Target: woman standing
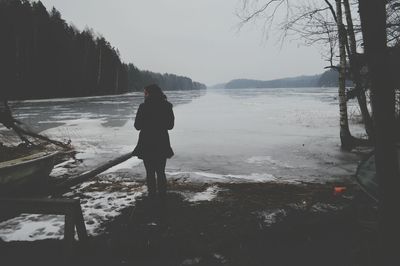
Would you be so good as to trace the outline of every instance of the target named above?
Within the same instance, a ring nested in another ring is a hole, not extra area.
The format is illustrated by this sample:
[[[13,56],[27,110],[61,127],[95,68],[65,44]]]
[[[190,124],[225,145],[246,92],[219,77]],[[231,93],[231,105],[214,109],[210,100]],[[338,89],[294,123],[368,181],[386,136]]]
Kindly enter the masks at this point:
[[[166,160],[174,155],[173,151],[170,145],[168,130],[171,130],[174,126],[174,114],[172,108],[172,104],[167,101],[167,98],[158,85],[153,84],[145,87],[144,92],[145,100],[139,107],[136,115],[134,127],[138,130],[140,130],[138,142],[132,154],[143,160],[146,171],[146,178],[148,190],[148,194],[150,198],[154,198],[158,192],[159,198],[165,198],[166,194],[166,188],[167,182],[165,172]],[[157,183],[156,181],[157,174]]]

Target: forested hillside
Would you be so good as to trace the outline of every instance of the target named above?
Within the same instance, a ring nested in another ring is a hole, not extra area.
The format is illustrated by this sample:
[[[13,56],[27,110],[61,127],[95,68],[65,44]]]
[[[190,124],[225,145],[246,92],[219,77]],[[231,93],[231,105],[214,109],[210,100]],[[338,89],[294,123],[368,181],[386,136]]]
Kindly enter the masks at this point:
[[[139,70],[131,64],[127,65],[122,62],[117,48],[113,47],[106,39],[93,33],[89,28],[81,31],[66,23],[59,12],[54,7],[49,13],[41,2],[32,2],[25,0],[0,0],[0,76],[1,99],[17,99],[67,97],[113,94],[118,94],[141,89],[149,83],[157,83],[165,89],[194,89],[205,88],[202,84],[194,82],[189,78],[167,74],[163,75],[146,71]]]
[[[233,80],[229,82],[225,85],[225,88],[276,88],[299,87],[315,87],[317,86],[320,75],[314,76],[304,76],[289,78],[285,78],[266,81],[256,80],[241,79]]]
[[[167,74],[162,74],[149,71],[140,70],[132,64],[127,64],[128,74],[128,89],[136,91],[141,90],[143,87],[151,83],[156,83],[164,89],[169,90],[176,90],[199,89],[206,89],[205,85],[201,83],[192,81],[190,78],[166,73]]]
[[[231,89],[240,88],[285,88],[308,87],[334,87],[338,86],[338,73],[335,69],[330,69],[320,74],[308,76],[302,76],[286,78],[270,80],[266,81],[259,80],[243,79],[236,79],[229,82],[225,84],[225,88]],[[351,87],[351,82],[347,80],[347,85]]]

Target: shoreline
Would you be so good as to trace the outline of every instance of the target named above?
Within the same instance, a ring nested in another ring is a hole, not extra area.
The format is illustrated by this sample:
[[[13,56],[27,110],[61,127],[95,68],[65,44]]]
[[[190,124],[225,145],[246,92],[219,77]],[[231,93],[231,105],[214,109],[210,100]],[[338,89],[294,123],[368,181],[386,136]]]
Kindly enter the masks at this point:
[[[249,183],[186,184],[170,182],[167,204],[148,200],[146,196],[138,196],[134,204],[121,210],[121,214],[103,223],[105,230],[99,235],[91,236],[87,247],[77,242],[73,262],[78,265],[125,265],[129,263],[139,265],[322,265],[343,265],[343,260],[360,261],[369,253],[364,253],[362,244],[366,237],[374,237],[373,233],[364,235],[355,215],[354,197],[361,191],[354,184],[348,183],[315,184]],[[45,265],[53,265],[59,263],[63,250],[63,242],[58,240],[43,240],[31,242],[22,241],[6,242],[0,241],[0,248],[7,265],[23,265],[39,262]],[[219,186],[215,197],[191,201],[196,193],[202,193],[212,186]],[[333,195],[333,187],[341,185],[347,188],[345,194]],[[15,256],[21,252],[25,256]]]

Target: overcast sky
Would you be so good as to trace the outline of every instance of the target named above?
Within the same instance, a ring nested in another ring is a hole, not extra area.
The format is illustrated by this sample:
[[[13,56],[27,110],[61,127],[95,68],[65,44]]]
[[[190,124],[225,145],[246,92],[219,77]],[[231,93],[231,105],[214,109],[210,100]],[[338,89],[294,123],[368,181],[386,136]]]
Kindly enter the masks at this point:
[[[131,62],[141,69],[164,73],[171,73],[187,76],[197,81],[210,85],[226,82],[232,79],[245,78],[265,80],[305,74],[314,74],[322,72],[326,63],[322,58],[317,47],[307,47],[298,42],[286,42],[282,48],[276,40],[277,33],[272,33],[267,41],[263,40],[261,27],[252,24],[244,27],[238,33],[238,26],[239,20],[235,14],[237,9],[240,5],[238,0],[41,0],[48,10],[54,6],[59,10],[66,22],[71,23],[81,30],[87,26],[103,36],[115,47],[120,51],[121,57],[124,62]]]

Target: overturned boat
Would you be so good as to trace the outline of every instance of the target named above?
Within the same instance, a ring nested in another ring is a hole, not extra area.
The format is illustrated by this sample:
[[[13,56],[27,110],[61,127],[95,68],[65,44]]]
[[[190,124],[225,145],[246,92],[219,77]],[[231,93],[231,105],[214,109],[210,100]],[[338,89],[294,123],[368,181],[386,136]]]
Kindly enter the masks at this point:
[[[362,190],[367,193],[370,197],[376,201],[379,201],[379,195],[378,191],[379,187],[378,178],[376,172],[375,157],[375,153],[371,152],[364,160],[362,160],[357,169],[356,175],[355,175],[357,183],[359,184]],[[400,146],[397,150],[398,157],[400,160]]]
[[[47,187],[49,175],[54,166],[54,161],[55,157],[59,152],[40,152],[27,156],[7,161],[0,162],[0,191],[7,194],[12,191],[25,191],[34,190],[39,187]]]

